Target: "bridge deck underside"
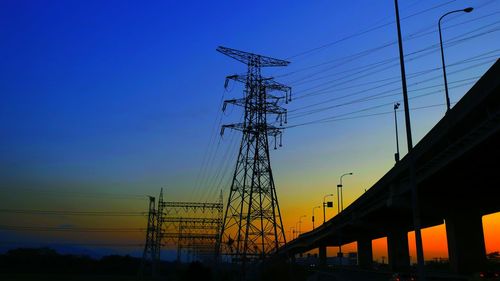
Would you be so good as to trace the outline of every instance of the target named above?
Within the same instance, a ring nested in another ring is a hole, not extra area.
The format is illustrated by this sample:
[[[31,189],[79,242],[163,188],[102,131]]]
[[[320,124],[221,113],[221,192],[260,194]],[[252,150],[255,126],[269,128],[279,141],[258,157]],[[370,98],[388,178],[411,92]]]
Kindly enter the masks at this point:
[[[500,108],[500,85],[498,78],[500,71],[500,64],[498,61],[455,107],[418,143],[413,151],[417,173],[417,188],[420,201],[422,228],[442,224],[447,217],[457,212],[472,212],[483,215],[500,211],[500,204],[497,196],[500,186]],[[393,230],[401,230],[412,231],[413,225],[410,188],[408,182],[408,157],[405,157],[370,189],[341,213],[313,231],[303,234],[281,249],[281,253],[299,253],[325,245],[332,246],[349,243],[362,239],[374,239],[386,236]]]

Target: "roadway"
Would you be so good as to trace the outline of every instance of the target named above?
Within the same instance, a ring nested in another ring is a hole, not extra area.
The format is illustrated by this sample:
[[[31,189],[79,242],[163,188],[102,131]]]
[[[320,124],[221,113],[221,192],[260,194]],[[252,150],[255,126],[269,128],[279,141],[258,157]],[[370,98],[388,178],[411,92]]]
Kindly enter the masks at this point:
[[[373,259],[371,240],[387,236],[389,261],[395,271],[409,268],[409,254],[407,233],[414,229],[411,204],[411,192],[409,180],[410,159],[414,159],[417,175],[417,190],[420,201],[420,215],[423,228],[443,224],[446,220],[446,226],[450,263],[455,272],[466,273],[478,271],[486,263],[486,257],[481,216],[500,211],[500,202],[497,195],[500,178],[497,173],[500,169],[500,107],[500,61],[498,60],[463,97],[415,146],[413,150],[402,159],[366,192],[339,214],[311,232],[305,233],[281,248],[278,252],[281,256],[292,258],[296,254],[319,248],[321,260],[326,260],[326,247],[354,242],[358,242],[358,261],[361,267],[370,267]]]

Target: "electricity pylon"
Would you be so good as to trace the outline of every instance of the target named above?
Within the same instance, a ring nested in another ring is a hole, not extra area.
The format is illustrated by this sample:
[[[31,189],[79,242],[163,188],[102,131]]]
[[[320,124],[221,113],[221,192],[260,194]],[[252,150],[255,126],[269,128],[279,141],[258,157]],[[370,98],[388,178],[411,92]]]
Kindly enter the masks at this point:
[[[232,261],[241,264],[244,272],[246,262],[262,260],[278,250],[286,241],[281,215],[270,162],[269,147],[269,137],[274,138],[274,147],[281,145],[283,125],[286,121],[287,110],[280,106],[291,101],[291,88],[276,82],[271,78],[264,78],[261,74],[261,67],[268,67],[287,66],[290,62],[224,47],[218,47],[217,51],[241,62],[247,65],[247,75],[235,75],[227,76],[225,86],[232,80],[245,84],[244,97],[225,101],[223,111],[228,104],[244,107],[244,118],[242,123],[231,124],[222,126],[221,135],[226,128],[242,131],[242,137],[224,217],[219,251],[221,256],[230,256]],[[271,95],[271,91],[283,92],[283,95]],[[277,119],[269,122],[271,116]]]
[[[146,274],[146,267],[151,267],[152,276],[155,276],[156,264],[156,250],[157,252],[156,243],[156,224],[157,220],[155,206],[155,197],[149,196],[149,200],[148,221],[146,232],[146,237],[144,249],[141,263],[140,274],[141,279],[144,279],[144,275]]]
[[[154,272],[157,276],[161,274],[160,270],[161,258],[161,253],[162,233],[162,229],[163,219],[162,221],[163,213],[163,205],[160,203],[163,202],[163,188],[161,188],[156,212],[156,225],[154,237],[154,249],[155,247],[154,255],[154,259],[153,264],[154,268]]]

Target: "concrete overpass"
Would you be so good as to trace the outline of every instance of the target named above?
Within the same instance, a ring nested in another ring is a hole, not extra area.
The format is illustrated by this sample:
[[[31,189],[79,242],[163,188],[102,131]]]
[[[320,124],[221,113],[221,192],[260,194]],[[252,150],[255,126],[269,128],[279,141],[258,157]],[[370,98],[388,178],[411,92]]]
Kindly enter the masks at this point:
[[[480,271],[486,260],[486,255],[481,216],[500,211],[500,160],[500,60],[498,60],[469,91],[427,134],[411,151],[416,162],[417,176],[417,190],[420,200],[422,228],[446,223],[449,258],[453,270],[458,273],[466,273]],[[281,248],[278,253],[286,258],[319,247],[320,260],[326,261],[326,246],[336,246],[357,241],[358,255],[358,262],[361,267],[369,267],[372,262],[372,239],[387,237],[389,263],[394,271],[408,269],[410,263],[407,233],[413,229],[408,159],[407,155],[360,197],[339,214],[311,232],[304,233]]]

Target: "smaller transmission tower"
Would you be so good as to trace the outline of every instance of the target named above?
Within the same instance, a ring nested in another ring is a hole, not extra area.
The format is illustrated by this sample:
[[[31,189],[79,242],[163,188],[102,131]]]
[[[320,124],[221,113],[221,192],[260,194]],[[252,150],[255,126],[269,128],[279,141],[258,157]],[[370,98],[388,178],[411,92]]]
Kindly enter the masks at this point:
[[[154,237],[154,248],[155,250],[154,255],[154,259],[153,263],[155,266],[155,274],[160,274],[160,270],[161,246],[161,241],[162,219],[161,219],[163,215],[163,205],[160,203],[163,202],[163,188],[161,188],[160,192],[159,197],[156,214],[156,227]]]
[[[155,205],[155,197],[149,196],[148,221],[146,231],[146,237],[144,249],[141,264],[140,271],[140,275],[143,280],[146,273],[146,267],[151,267],[151,275],[155,277],[156,261],[156,250],[157,252],[156,243],[156,223],[157,221]]]

